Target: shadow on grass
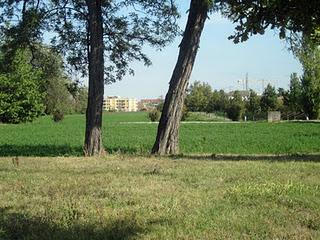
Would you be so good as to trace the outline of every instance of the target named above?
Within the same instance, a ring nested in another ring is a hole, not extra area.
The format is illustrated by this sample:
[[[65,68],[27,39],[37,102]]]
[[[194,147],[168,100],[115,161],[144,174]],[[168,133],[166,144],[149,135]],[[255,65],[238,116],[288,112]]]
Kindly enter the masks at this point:
[[[287,121],[283,121],[286,123],[294,123],[309,124],[320,124],[320,121],[318,120],[291,120]]]
[[[287,162],[291,161],[306,162],[320,162],[320,153],[315,153],[313,154],[254,154],[246,155],[226,154],[222,154],[200,155],[193,155],[195,154],[186,155],[182,154],[178,155],[173,155],[169,157],[172,159],[180,159],[199,160],[222,161],[270,161]]]
[[[83,152],[82,147],[74,147],[66,145],[0,145],[0,156],[8,157],[19,156],[32,156],[45,157],[66,156],[79,156],[83,155]]]
[[[0,156],[3,157],[27,156],[34,157],[48,157],[69,156],[83,156],[83,151],[82,146],[76,147],[77,146],[61,145],[0,145]],[[109,148],[107,147],[106,149],[108,153],[134,154],[142,153],[143,149],[139,149],[131,147],[117,147]]]
[[[313,153],[309,154],[240,154],[242,155],[232,154],[186,154],[170,155],[169,158],[174,159],[206,160],[217,161],[286,161],[305,161],[320,162],[320,153]],[[83,156],[83,151],[81,146],[77,147],[66,145],[23,145],[19,146],[15,145],[0,145],[0,157],[13,157],[18,156],[41,157],[75,156]],[[128,156],[133,155],[139,157],[149,157],[151,156],[148,151],[148,149],[144,149],[135,147],[124,147],[107,147],[106,149],[108,153],[113,154],[123,154]]]
[[[18,240],[22,239],[43,240],[59,239],[68,240],[83,240],[87,239],[94,240],[128,240],[133,238],[137,235],[146,232],[134,219],[115,219],[105,223],[91,224],[70,224],[66,226],[65,224],[58,225],[47,219],[44,219],[40,217],[30,217],[22,213],[12,213],[9,208],[0,208],[0,240]]]

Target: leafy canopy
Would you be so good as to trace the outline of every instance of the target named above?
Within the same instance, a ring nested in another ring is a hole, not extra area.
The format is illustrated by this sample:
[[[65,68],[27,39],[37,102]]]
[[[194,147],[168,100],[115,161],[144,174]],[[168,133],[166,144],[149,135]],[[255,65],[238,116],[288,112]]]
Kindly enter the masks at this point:
[[[129,66],[130,62],[136,60],[141,61],[146,65],[150,65],[151,61],[143,52],[142,46],[146,44],[156,48],[160,49],[173,40],[179,31],[176,21],[178,16],[177,8],[173,0],[111,0],[102,2],[103,31],[104,39],[104,54],[106,62],[105,71],[106,82],[113,82],[120,79],[127,73],[134,74],[133,70]],[[50,38],[52,43],[60,53],[64,55],[67,62],[72,69],[83,75],[87,75],[88,54],[89,45],[88,12],[86,1],[80,0],[3,0],[0,4],[0,12],[3,13],[0,18],[1,33],[10,37],[12,46],[27,46],[32,49],[34,45],[45,38]]]
[[[13,58],[12,64],[11,65],[7,72],[0,72],[0,122],[11,123],[15,123],[31,121],[43,113],[44,109],[43,101],[44,95],[42,94],[38,83],[41,75],[41,71],[33,69],[31,65],[28,62],[30,56],[30,52],[23,50],[18,50]]]
[[[229,37],[236,43],[246,41],[250,36],[258,34],[263,34],[267,28],[276,29],[280,30],[279,33],[280,38],[290,37],[290,34],[299,32],[310,36],[314,35],[319,30],[320,22],[320,7],[319,0],[239,0],[217,0],[216,9],[221,10],[222,14],[230,19],[237,24],[234,35]]]

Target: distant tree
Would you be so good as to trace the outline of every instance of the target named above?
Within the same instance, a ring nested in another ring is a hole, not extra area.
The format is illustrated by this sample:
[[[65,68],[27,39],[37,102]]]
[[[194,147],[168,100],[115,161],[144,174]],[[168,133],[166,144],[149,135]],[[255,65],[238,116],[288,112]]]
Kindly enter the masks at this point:
[[[217,111],[221,111],[225,112],[226,110],[226,109],[228,102],[228,97],[224,90],[220,90],[219,93],[219,99],[217,103],[216,108]]]
[[[239,91],[235,91],[233,95],[230,99],[226,110],[228,118],[229,118],[233,121],[239,121],[242,117],[244,110],[244,102],[241,95]]]
[[[210,96],[208,105],[207,110],[207,112],[226,112],[226,110],[228,103],[229,100],[227,94],[222,90],[216,91],[218,90],[214,90]]]
[[[209,101],[207,107],[206,112],[211,113],[209,112],[220,111],[216,109],[218,109],[219,96],[219,92],[216,90],[215,90],[210,94]]]
[[[254,90],[250,89],[249,94],[248,100],[246,101],[245,106],[247,112],[252,116],[252,120],[254,121],[257,114],[259,114],[261,111],[260,103],[260,99],[256,92]]]
[[[74,96],[75,106],[75,112],[78,113],[84,114],[86,111],[87,107],[88,91],[87,87],[80,87],[77,92],[78,93]]]
[[[275,88],[268,84],[263,93],[261,97],[260,103],[261,109],[264,112],[273,111],[277,109],[277,99],[278,97]]]
[[[65,84],[67,88],[69,93],[71,94],[73,102],[73,112],[78,113],[84,114],[86,112],[88,96],[88,89],[87,87],[82,85],[79,80],[75,81],[72,81],[67,78],[65,78],[66,82],[66,84]]]
[[[292,73],[290,79],[290,88],[287,97],[287,104],[291,112],[295,113],[294,114],[295,116],[298,112],[299,113],[303,112],[303,90],[301,81],[296,73]]]
[[[55,79],[51,79],[48,83],[46,87],[46,95],[45,102],[46,110],[47,114],[52,114],[57,111],[58,111],[64,114],[69,114],[73,113],[75,108],[74,105],[74,101],[73,97],[69,91],[68,90],[67,86],[68,82],[67,79],[59,78]]]
[[[195,112],[206,112],[208,108],[209,101],[212,96],[212,90],[211,86],[207,83],[202,83],[198,81],[196,81],[189,87],[187,97],[186,95],[185,103],[188,110],[188,111]]]
[[[308,39],[309,38],[304,38],[300,49],[297,53],[299,59],[302,64],[303,68],[303,75],[301,79],[303,108],[306,115],[311,119],[318,119],[320,116],[320,55],[320,45],[316,44]]]
[[[45,96],[40,92],[39,81],[42,72],[34,69],[29,65],[30,52],[26,50],[17,50],[10,60],[12,64],[5,63],[8,68],[7,68],[5,72],[0,72],[0,122],[11,123],[17,123],[31,121],[33,120],[44,112],[43,97]],[[4,62],[6,59],[2,59]]]
[[[72,114],[75,110],[75,98],[77,94],[78,88],[78,82],[73,82],[67,75],[66,71],[64,67],[63,60],[62,56],[56,52],[51,48],[47,46],[39,44],[33,47],[32,54],[33,56],[31,64],[33,68],[41,70],[41,75],[39,83],[40,88],[44,95],[44,104],[46,108],[45,112],[50,115],[58,111],[64,114]]]
[[[281,88],[278,88],[277,92],[277,96],[280,97],[282,97],[286,95],[287,93],[287,91],[283,88],[279,87]]]

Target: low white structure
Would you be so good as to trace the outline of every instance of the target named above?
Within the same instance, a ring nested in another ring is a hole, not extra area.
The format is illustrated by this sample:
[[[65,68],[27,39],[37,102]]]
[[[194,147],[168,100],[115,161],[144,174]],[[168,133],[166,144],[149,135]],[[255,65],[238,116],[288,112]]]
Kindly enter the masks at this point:
[[[281,115],[280,111],[269,111],[268,114],[268,122],[277,122],[281,121]]]

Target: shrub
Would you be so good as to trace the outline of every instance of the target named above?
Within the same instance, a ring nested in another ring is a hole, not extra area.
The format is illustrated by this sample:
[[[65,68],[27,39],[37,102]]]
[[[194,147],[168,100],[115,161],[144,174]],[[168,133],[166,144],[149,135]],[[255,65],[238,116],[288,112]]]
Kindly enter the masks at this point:
[[[149,119],[153,122],[159,121],[160,120],[161,112],[159,110],[155,109],[154,109],[150,111],[148,115]]]
[[[183,107],[181,121],[185,121],[189,116],[189,113],[187,108],[185,104]]]
[[[242,109],[240,105],[234,104],[230,104],[227,109],[226,111],[227,115],[227,117],[231,119],[233,121],[239,121],[242,116]]]
[[[53,118],[54,122],[58,122],[63,120],[64,118],[64,114],[63,112],[59,110],[55,110],[53,113]]]

